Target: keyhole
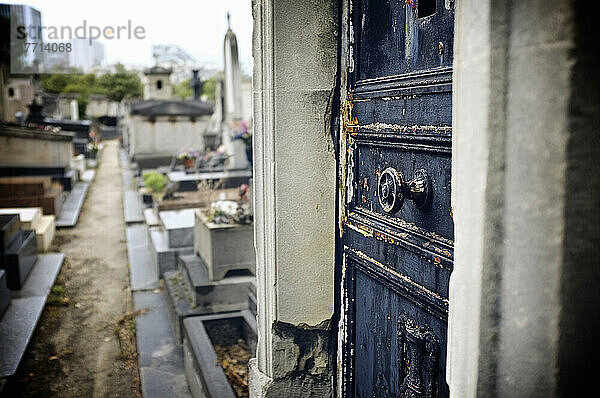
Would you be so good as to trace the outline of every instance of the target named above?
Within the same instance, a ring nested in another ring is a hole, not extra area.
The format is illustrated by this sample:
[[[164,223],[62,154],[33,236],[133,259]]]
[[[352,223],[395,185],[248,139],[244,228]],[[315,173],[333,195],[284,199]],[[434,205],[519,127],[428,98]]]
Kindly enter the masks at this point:
[[[418,18],[421,18],[426,17],[432,15],[436,12],[436,0],[418,0]]]

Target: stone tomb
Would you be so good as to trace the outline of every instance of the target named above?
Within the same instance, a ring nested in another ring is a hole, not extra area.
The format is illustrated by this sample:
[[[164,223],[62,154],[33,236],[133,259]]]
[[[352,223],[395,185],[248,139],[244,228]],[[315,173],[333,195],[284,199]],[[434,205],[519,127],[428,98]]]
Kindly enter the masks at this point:
[[[9,289],[16,290],[20,289],[25,281],[37,259],[37,241],[35,231],[29,230],[21,230],[19,216],[15,214],[13,215],[0,215],[0,233],[2,245],[0,248],[0,269],[5,269],[7,280],[7,285]]]
[[[255,274],[255,256],[253,240],[253,225],[227,224],[216,224],[208,221],[205,211],[198,208],[195,212],[194,247],[194,253],[201,257],[206,267],[209,280],[218,281],[223,279],[230,270],[246,270]]]

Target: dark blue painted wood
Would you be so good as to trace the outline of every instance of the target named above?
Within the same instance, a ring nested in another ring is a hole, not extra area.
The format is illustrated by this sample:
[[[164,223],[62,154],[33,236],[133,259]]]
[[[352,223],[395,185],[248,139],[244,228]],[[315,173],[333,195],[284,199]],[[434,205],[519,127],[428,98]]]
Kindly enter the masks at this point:
[[[450,205],[451,179],[451,111],[454,2],[446,0],[357,0],[352,3],[351,28],[354,39],[351,48],[353,68],[348,71],[350,111],[345,131],[349,138],[347,181],[343,189],[351,194],[345,209],[345,222],[342,241],[345,266],[344,293],[342,299],[345,303],[343,345],[343,390],[345,396],[370,397],[444,397],[450,395],[445,379],[449,278],[453,268],[453,223]],[[431,197],[426,208],[419,208],[415,202],[405,199],[399,211],[386,212],[380,201],[379,175],[390,166],[401,173],[405,180],[410,180],[417,169],[425,169],[429,176]]]

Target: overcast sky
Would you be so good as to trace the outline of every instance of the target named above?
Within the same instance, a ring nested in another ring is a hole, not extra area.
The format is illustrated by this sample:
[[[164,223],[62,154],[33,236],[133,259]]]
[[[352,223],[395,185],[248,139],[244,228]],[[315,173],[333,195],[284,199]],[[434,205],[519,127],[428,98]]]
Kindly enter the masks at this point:
[[[33,6],[42,13],[42,25],[47,26],[70,26],[74,29],[86,19],[87,25],[108,26],[126,25],[130,19],[133,26],[143,26],[147,37],[142,40],[99,40],[105,44],[105,59],[108,64],[119,62],[128,65],[151,65],[153,61],[151,50],[152,44],[177,44],[201,62],[210,62],[222,67],[223,57],[223,38],[227,28],[226,12],[230,11],[232,28],[237,36],[242,69],[249,74],[252,68],[251,45],[252,25],[251,0],[169,0],[165,1],[147,0],[28,0],[22,1],[0,0],[4,4],[23,4]]]

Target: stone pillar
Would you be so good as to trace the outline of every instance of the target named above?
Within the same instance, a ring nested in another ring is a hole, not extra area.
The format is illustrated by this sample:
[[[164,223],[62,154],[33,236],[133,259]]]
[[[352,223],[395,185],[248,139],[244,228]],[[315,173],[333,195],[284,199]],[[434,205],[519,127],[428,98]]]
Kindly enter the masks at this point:
[[[306,1],[290,0],[253,0],[254,28],[253,46],[254,58],[253,95],[254,117],[254,160],[255,243],[257,256],[258,345],[257,356],[251,363],[250,389],[252,397],[295,397],[328,396],[332,394],[332,368],[331,319],[334,311],[335,213],[335,156],[328,121],[331,116],[329,104],[335,88],[337,57],[337,6],[335,0]]]
[[[596,337],[600,328],[600,279],[596,252],[600,244],[600,139],[600,85],[594,13],[586,2],[563,0],[504,1],[500,0],[464,0],[456,3],[453,116],[453,166],[452,199],[455,224],[455,267],[451,279],[447,377],[453,397],[498,396],[567,396],[577,386],[590,386],[599,343]]]

